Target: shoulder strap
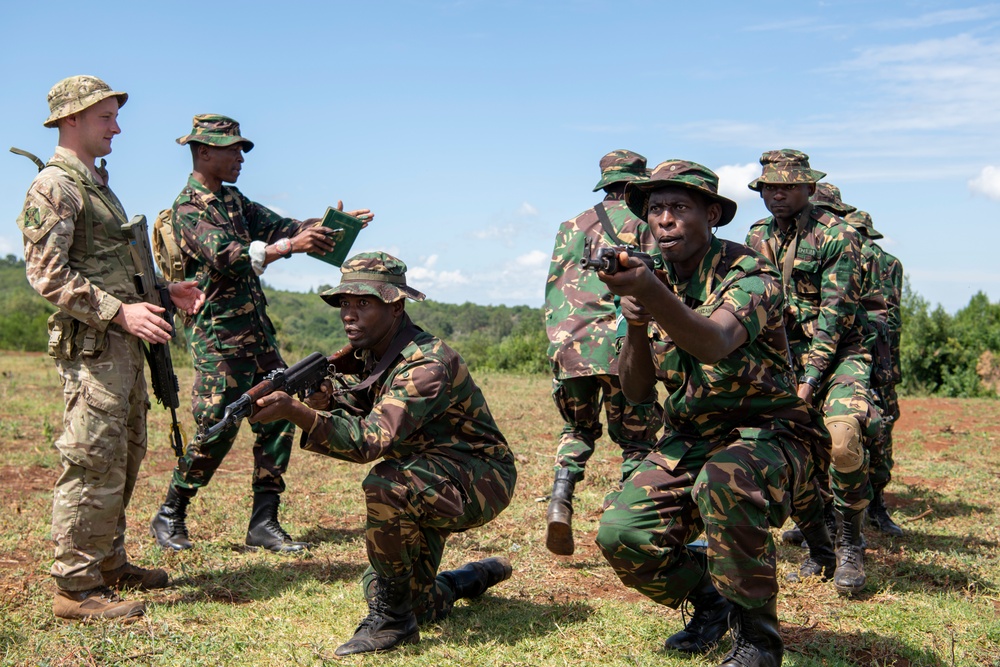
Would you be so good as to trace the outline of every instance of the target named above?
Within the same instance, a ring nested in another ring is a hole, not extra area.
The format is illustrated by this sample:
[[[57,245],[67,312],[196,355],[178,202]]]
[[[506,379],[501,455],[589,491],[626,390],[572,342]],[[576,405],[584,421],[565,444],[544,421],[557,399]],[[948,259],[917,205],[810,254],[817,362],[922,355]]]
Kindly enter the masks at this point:
[[[811,216],[812,208],[811,206],[806,210],[802,211],[796,221],[795,231],[789,247],[783,261],[782,272],[783,284],[786,290],[790,288],[791,274],[795,256],[797,253],[797,247],[807,222]]]
[[[31,153],[22,149],[14,147],[10,147],[9,150],[12,153],[26,157],[32,161],[38,168],[39,172],[44,169],[45,165],[38,157]]]
[[[603,202],[601,202],[594,206],[593,210],[594,210],[604,231],[612,240],[617,245],[622,246],[629,245],[622,242],[618,236],[608,216],[605,208]]]
[[[94,249],[93,229],[94,219],[93,206],[84,184],[84,180],[80,174],[73,168],[61,162],[50,161],[47,166],[53,166],[62,170],[72,178],[78,189],[81,197],[83,209],[86,241],[88,254],[94,254]]]
[[[408,315],[406,315],[406,320],[398,331],[373,371],[366,379],[351,389],[351,393],[361,393],[377,382],[402,351],[422,329],[413,324]]]

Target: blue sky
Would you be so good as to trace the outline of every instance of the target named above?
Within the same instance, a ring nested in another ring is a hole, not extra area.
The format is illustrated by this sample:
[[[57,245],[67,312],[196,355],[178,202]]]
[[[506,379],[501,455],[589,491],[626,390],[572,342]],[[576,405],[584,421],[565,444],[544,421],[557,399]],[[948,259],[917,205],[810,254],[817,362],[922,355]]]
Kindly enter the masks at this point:
[[[614,148],[628,148],[646,155],[651,166],[672,157],[699,161],[720,173],[724,191],[740,203],[736,219],[718,235],[742,241],[750,224],[768,213],[746,184],[759,173],[758,157],[769,148],[797,147],[843,191],[845,200],[871,213],[889,251],[901,258],[916,292],[954,312],[979,290],[999,300],[1000,134],[1000,4],[916,1],[670,2],[665,0],[601,2],[247,2],[223,4],[108,2],[86,5],[59,1],[7,4],[0,53],[3,142],[49,157],[57,136],[40,125],[48,113],[45,96],[52,84],[69,74],[95,74],[130,95],[109,162],[112,185],[130,214],[154,215],[173,201],[190,172],[190,153],[173,141],[188,131],[193,114],[211,112],[234,116],[255,144],[237,186],[250,198],[296,218],[312,217],[342,198],[347,208],[370,207],[377,215],[354,249],[384,249],[407,261],[411,283],[438,301],[541,305],[547,267],[558,223],[595,204],[599,157]],[[15,220],[35,168],[23,158],[2,153],[0,168],[0,255],[23,255]],[[301,255],[270,266],[263,279],[274,287],[304,291],[339,280],[337,270]]]

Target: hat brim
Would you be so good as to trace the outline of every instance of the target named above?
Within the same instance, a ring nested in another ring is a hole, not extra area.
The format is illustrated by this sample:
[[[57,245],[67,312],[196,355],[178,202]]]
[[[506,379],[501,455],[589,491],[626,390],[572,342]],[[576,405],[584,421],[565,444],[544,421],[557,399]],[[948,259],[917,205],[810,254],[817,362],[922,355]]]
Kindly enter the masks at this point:
[[[44,127],[51,128],[55,127],[58,121],[81,111],[110,97],[115,97],[118,99],[119,109],[125,105],[129,97],[127,93],[119,91],[97,91],[69,105],[64,109],[57,112],[53,112],[43,123]]]
[[[631,182],[645,177],[645,175],[639,175],[631,172],[623,171],[619,171],[615,172],[612,172],[602,177],[592,191],[596,192],[616,182]]]
[[[772,184],[776,185],[787,184],[814,184],[818,183],[825,178],[828,174],[813,169],[809,169],[806,176],[803,177],[803,170],[796,170],[794,176],[790,178],[774,178],[773,175],[763,175],[748,184],[749,189],[760,192],[762,186],[766,184]]]
[[[176,143],[183,145],[190,143],[200,143],[217,147],[227,147],[237,143],[242,143],[244,146],[243,150],[247,153],[253,149],[254,143],[246,138],[240,137],[209,135],[197,135],[189,134],[176,139]]]
[[[320,294],[321,298],[329,305],[340,308],[338,297],[342,295],[373,296],[386,303],[392,303],[404,298],[408,298],[414,301],[422,301],[426,298],[424,294],[408,286],[374,281],[351,281],[342,283]]]
[[[651,191],[669,187],[683,188],[697,192],[709,198],[712,202],[721,204],[722,214],[715,226],[720,227],[726,225],[734,219],[738,206],[736,202],[722,196],[683,182],[661,180],[659,181],[648,181],[641,183],[630,182],[626,188],[624,198],[626,204],[632,213],[641,219],[648,222],[648,202]]]

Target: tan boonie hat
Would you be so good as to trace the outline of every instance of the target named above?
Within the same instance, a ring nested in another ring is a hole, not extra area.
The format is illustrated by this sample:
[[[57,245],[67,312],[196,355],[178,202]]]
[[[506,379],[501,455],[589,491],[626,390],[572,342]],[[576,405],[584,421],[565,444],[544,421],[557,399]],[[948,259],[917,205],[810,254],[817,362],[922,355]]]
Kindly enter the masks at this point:
[[[841,193],[838,187],[832,184],[825,182],[819,182],[817,186],[815,194],[811,197],[811,201],[816,205],[841,217],[857,210],[857,208],[842,202]]]
[[[592,191],[597,191],[615,182],[626,182],[645,177],[648,173],[646,167],[646,158],[640,154],[623,149],[610,152],[601,158],[600,165],[602,177]]]
[[[219,147],[226,147],[238,143],[242,143],[244,152],[250,152],[254,146],[253,142],[241,136],[239,123],[233,119],[222,115],[214,114],[201,114],[193,117],[193,125],[191,133],[175,140],[178,144],[183,145],[193,142]]]
[[[340,306],[338,295],[365,295],[374,296],[387,304],[405,298],[409,298],[415,301],[425,300],[424,294],[406,285],[405,273],[407,268],[404,262],[384,252],[377,251],[360,253],[346,260],[341,268],[342,273],[341,284],[319,295],[330,305],[336,307]]]
[[[43,126],[51,128],[57,125],[58,120],[79,112],[109,97],[114,97],[118,99],[119,108],[125,105],[129,95],[124,92],[114,91],[103,81],[99,78],[87,75],[76,75],[64,79],[55,84],[49,92],[47,98],[50,111],[50,116],[44,121]]]
[[[817,183],[825,177],[825,173],[810,168],[808,155],[800,151],[791,149],[781,149],[764,152],[760,159],[760,163],[763,168],[762,175],[747,186],[752,190],[759,191],[764,184],[812,184]]]
[[[844,220],[853,227],[869,238],[873,240],[884,238],[884,235],[876,230],[873,225],[873,221],[869,213],[861,210],[856,210],[845,215]]]
[[[647,220],[649,195],[652,190],[667,187],[681,187],[698,191],[722,206],[722,215],[716,226],[722,226],[729,223],[735,216],[737,209],[737,203],[718,194],[719,179],[717,175],[706,167],[697,163],[681,160],[668,160],[656,166],[646,178],[629,182],[626,188],[624,198],[626,204],[635,216]]]

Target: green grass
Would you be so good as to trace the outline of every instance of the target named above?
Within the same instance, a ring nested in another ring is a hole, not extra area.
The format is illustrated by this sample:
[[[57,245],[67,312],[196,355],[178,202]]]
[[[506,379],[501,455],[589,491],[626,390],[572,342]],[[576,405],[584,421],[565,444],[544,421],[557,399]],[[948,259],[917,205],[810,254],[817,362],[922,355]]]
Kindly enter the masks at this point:
[[[709,655],[690,658],[664,653],[663,639],[683,625],[679,613],[654,604],[622,586],[592,543],[602,501],[617,481],[618,458],[611,443],[603,439],[578,490],[575,519],[577,554],[564,559],[550,555],[543,546],[544,515],[559,421],[549,396],[550,380],[541,376],[476,375],[517,456],[521,476],[512,506],[489,526],[452,537],[444,555],[445,568],[494,554],[506,554],[514,563],[515,576],[475,601],[460,601],[450,619],[421,629],[421,643],[392,653],[338,661],[332,651],[351,635],[365,608],[357,580],[365,566],[361,481],[368,468],[294,451],[280,516],[291,534],[317,544],[307,555],[280,556],[241,549],[250,507],[251,440],[246,427],[213,481],[192,503],[189,524],[196,548],[183,553],[163,552],[148,537],[148,522],[162,500],[173,462],[166,438],[167,413],[155,404],[150,414],[150,449],[130,508],[129,553],[137,564],[168,568],[172,587],[140,596],[148,602],[148,617],[137,623],[63,624],[51,615],[49,518],[58,458],[51,444],[60,432],[62,402],[58,378],[48,357],[4,352],[0,365],[0,648],[1,665],[435,665],[610,665],[714,667],[728,651],[728,641]],[[868,584],[858,599],[842,599],[829,584],[814,582],[783,586],[779,606],[788,666],[1000,666],[1000,496],[995,490],[1000,480],[999,403],[991,401],[904,400],[904,421],[898,426],[896,475],[888,490],[890,503],[908,535],[894,541],[869,533]],[[782,546],[779,551],[780,574],[795,569],[803,551]],[[183,368],[180,380],[185,404],[192,374]],[[189,435],[192,418],[182,409]]]

